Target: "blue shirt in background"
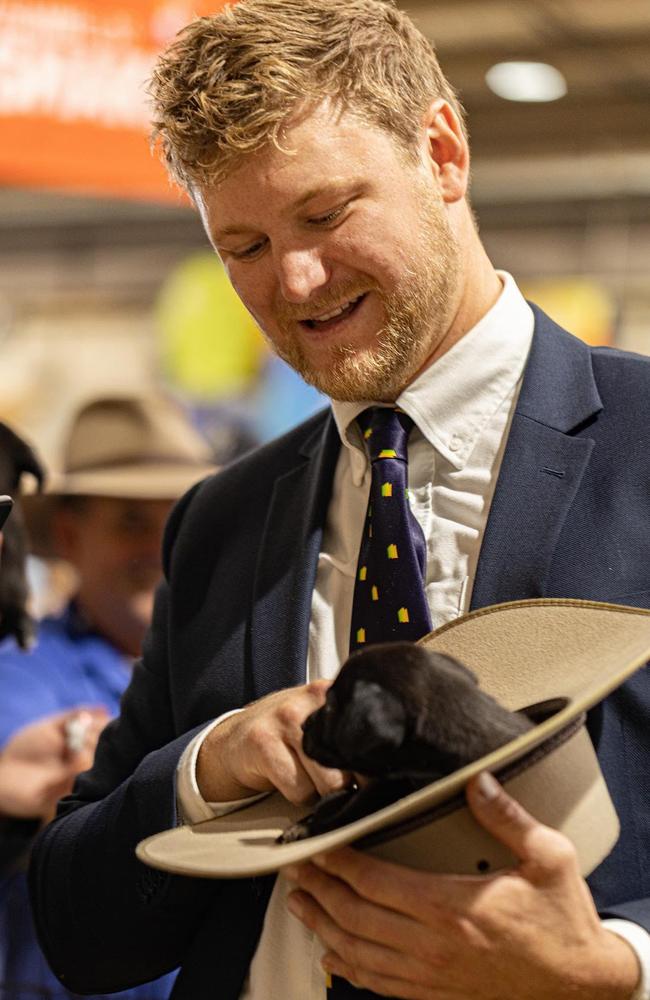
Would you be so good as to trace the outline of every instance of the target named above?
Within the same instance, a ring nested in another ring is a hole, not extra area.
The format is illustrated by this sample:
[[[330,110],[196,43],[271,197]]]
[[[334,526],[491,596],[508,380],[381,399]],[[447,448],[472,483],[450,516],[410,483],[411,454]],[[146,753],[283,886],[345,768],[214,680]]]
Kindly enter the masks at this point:
[[[118,715],[120,698],[131,677],[131,662],[100,635],[90,630],[72,603],[60,617],[46,618],[40,623],[35,646],[27,653],[20,651],[12,639],[0,644],[0,748],[21,727],[42,717],[81,705],[104,705],[111,715]],[[0,880],[0,1000],[43,1000],[76,996],[65,989],[52,973],[38,944],[30,910],[25,872],[19,871]],[[118,1000],[167,1000],[176,974],[170,974],[151,983],[110,995]]]

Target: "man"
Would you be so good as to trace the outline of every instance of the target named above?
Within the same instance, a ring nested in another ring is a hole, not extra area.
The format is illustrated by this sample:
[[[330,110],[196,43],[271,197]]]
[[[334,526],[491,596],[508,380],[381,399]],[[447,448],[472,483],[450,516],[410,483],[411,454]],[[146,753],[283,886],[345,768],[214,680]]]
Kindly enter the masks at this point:
[[[66,444],[62,472],[51,476],[47,494],[24,499],[40,554],[62,556],[76,569],[78,583],[74,597],[62,614],[41,621],[33,648],[24,653],[13,640],[0,646],[0,812],[6,817],[2,827],[7,866],[22,849],[23,856],[39,826],[53,817],[58,797],[70,791],[76,775],[91,766],[98,735],[117,710],[151,616],[154,591],[161,574],[159,554],[164,524],[175,498],[213,469],[208,449],[177,408],[164,398],[146,396],[96,399],[81,408],[72,421]],[[16,863],[3,879],[0,897],[0,994],[11,998],[31,994],[63,998],[71,995],[53,976],[37,943],[29,911],[24,864]],[[169,995],[173,978],[169,976],[129,991],[125,996],[139,1000],[163,1000]]]
[[[408,489],[428,557],[421,581],[430,628],[471,608],[509,599],[557,595],[646,604],[648,596],[648,361],[614,352],[590,351],[524,302],[511,277],[495,272],[481,244],[467,199],[469,156],[460,108],[427,43],[404,15],[379,0],[245,0],[231,9],[188,26],[158,65],[153,84],[156,130],[172,173],[188,188],[233,284],[277,352],[333,399],[333,407],[190,493],[170,518],[164,552],[166,580],[119,722],[102,741],[95,770],[83,777],[37,851],[31,884],[43,940],[55,968],[81,989],[126,982],[181,964],[173,995],[178,1000],[322,1000],[327,989],[323,967],[336,975],[334,996],[351,995],[346,980],[385,996],[408,998],[628,1000],[643,982],[634,949],[647,954],[650,911],[646,786],[649,695],[645,674],[638,675],[595,712],[591,730],[624,827],[619,844],[585,887],[570,844],[519,809],[487,774],[467,790],[474,815],[522,860],[514,871],[482,879],[425,876],[345,849],[272,879],[210,883],[148,871],[133,858],[137,840],[183,820],[198,820],[275,787],[294,803],[341,786],[344,775],[317,767],[301,751],[301,722],[323,699],[329,680],[364,629],[353,627],[364,566],[357,562],[372,477],[366,450],[366,411],[371,404],[399,405],[388,420],[415,424],[408,442]],[[61,913],[90,930],[74,943],[57,929]],[[600,914],[625,919],[617,925],[600,923]]]

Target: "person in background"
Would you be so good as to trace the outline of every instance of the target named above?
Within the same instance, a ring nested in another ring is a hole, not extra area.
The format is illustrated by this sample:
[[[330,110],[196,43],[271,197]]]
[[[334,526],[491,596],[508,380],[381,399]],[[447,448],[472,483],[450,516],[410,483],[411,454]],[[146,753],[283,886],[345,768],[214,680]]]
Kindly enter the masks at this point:
[[[25,854],[35,830],[53,817],[57,799],[70,790],[76,774],[90,767],[99,733],[117,710],[151,617],[154,593],[161,575],[160,548],[164,525],[174,501],[197,481],[215,469],[208,448],[175,406],[162,396],[98,398],[83,406],[72,421],[66,443],[61,473],[51,475],[46,494],[24,498],[25,513],[38,555],[63,557],[75,568],[78,580],[75,595],[60,616],[46,618],[39,624],[34,647],[24,653],[13,640],[0,645],[0,812],[5,818],[5,868],[12,863],[0,887],[0,996],[13,1000],[30,995],[64,998],[71,994],[56,981],[37,943],[29,909],[25,871]],[[170,994],[172,975],[123,993],[134,1000],[163,1000]]]
[[[92,765],[97,738],[110,716],[102,706],[82,708],[75,708],[50,716],[22,727],[10,738],[0,752],[0,878],[10,873],[27,850],[31,840],[47,817],[54,815],[57,801],[71,790],[76,775]],[[82,745],[70,747],[69,732],[75,725],[83,729],[85,738]]]
[[[280,355],[331,398],[333,406],[189,492],[170,518],[164,549],[165,584],[159,589],[153,621],[117,723],[35,847],[30,881],[42,940],[55,969],[83,989],[135,980],[180,964],[173,1000],[316,1000],[365,997],[354,986],[402,1000],[623,1000],[647,994],[642,967],[650,953],[650,693],[647,670],[639,671],[590,715],[590,730],[622,826],[612,854],[584,883],[571,841],[528,815],[487,773],[466,789],[472,814],[518,859],[512,870],[483,877],[444,876],[394,865],[353,849],[337,851],[270,879],[214,880],[184,878],[146,868],[133,855],[138,841],[177,823],[200,820],[275,788],[296,804],[344,785],[343,773],[318,766],[303,753],[301,723],[319,705],[350,647],[382,638],[416,638],[468,611],[503,601],[560,597],[650,604],[650,358],[586,346],[525,301],[512,276],[495,269],[481,241],[468,196],[470,161],[462,110],[429,45],[404,12],[380,0],[242,0],[187,26],[157,63],[152,89],[155,126],[168,166],[189,192],[237,293]],[[393,504],[399,539],[373,530]],[[405,604],[390,605],[386,593],[399,577]],[[374,539],[394,539],[374,553]]]

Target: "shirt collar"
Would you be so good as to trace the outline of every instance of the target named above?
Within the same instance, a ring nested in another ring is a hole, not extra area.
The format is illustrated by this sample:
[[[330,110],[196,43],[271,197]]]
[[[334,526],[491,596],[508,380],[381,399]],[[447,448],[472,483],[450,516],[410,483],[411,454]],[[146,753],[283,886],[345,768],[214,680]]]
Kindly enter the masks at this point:
[[[499,271],[503,289],[496,303],[453,347],[415,379],[398,398],[397,403],[413,420],[427,441],[456,469],[463,469],[486,424],[513,391],[523,372],[533,334],[534,316],[510,274]],[[354,479],[363,474],[366,465],[365,450],[355,419],[371,402],[344,402],[333,400],[332,405],[335,420],[343,445],[351,451]]]

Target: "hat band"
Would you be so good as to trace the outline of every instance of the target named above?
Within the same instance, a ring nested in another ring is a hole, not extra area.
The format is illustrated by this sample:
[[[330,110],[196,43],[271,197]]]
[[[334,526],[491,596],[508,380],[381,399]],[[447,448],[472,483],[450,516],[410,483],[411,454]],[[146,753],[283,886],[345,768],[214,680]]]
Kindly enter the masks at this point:
[[[144,455],[126,456],[117,456],[111,459],[99,459],[93,462],[85,462],[81,465],[68,465],[63,476],[77,475],[87,472],[94,472],[116,468],[168,465],[196,467],[198,461],[196,457],[168,453],[164,454],[150,454]]]
[[[368,849],[388,842],[395,838],[424,827],[466,806],[466,799],[463,791],[427,810],[392,825],[383,827],[353,842],[358,849]],[[502,785],[509,782],[548,756],[571,739],[585,723],[586,716],[583,712],[559,731],[510,764],[493,772]],[[561,698],[538,703],[520,710],[537,722],[554,714],[565,706],[568,700]]]

